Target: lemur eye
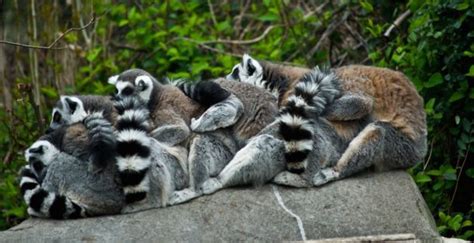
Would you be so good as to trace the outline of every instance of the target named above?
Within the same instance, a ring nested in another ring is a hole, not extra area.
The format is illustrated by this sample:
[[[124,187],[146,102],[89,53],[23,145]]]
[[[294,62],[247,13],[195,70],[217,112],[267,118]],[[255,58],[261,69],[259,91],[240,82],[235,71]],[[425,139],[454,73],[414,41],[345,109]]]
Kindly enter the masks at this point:
[[[142,91],[146,89],[146,85],[144,81],[142,80],[141,79],[138,83],[138,85],[137,85],[140,91]]]
[[[44,153],[43,148],[43,146],[37,146],[39,147],[29,149],[30,154],[31,153],[35,153],[42,154]]]
[[[125,87],[122,91],[122,95],[128,96],[132,94],[134,91],[134,89],[132,87],[129,86]]]
[[[119,94],[119,91],[116,87],[115,89],[115,93],[116,95]]]
[[[53,118],[53,122],[55,123],[59,123],[61,120],[61,114],[58,112],[54,112]]]

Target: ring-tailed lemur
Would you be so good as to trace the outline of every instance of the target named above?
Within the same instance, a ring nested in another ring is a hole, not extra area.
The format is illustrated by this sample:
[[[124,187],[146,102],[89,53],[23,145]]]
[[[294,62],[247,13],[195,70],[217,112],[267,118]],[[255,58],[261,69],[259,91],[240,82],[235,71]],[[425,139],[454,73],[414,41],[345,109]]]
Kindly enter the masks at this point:
[[[78,123],[62,126],[43,136],[25,151],[25,158],[29,163],[22,172],[20,185],[24,199],[28,206],[28,213],[33,216],[57,218],[57,219],[82,217],[95,215],[119,213],[124,203],[124,197],[120,186],[115,183],[115,163],[106,163],[102,173],[90,172],[89,152],[90,146],[96,140],[111,141],[115,146],[115,138],[110,123],[103,118],[101,113],[94,113],[85,118],[84,123]],[[95,136],[88,136],[90,131],[94,131]],[[99,129],[102,131],[97,133],[94,129]]]
[[[101,174],[89,172],[86,168],[87,162],[64,152],[59,149],[65,147],[58,142],[67,143],[79,142],[74,146],[69,146],[65,148],[82,150],[68,152],[75,155],[82,155],[87,149],[86,142],[81,139],[89,136],[78,136],[78,141],[63,139],[70,136],[60,135],[75,130],[76,136],[81,128],[84,133],[87,126],[76,124],[59,128],[31,146],[25,154],[32,165],[34,161],[41,161],[43,165],[41,172],[45,175],[44,179],[37,179],[36,172],[28,169],[29,173],[23,173],[21,187],[25,194],[25,200],[29,207],[29,214],[39,217],[68,218],[91,216],[104,214],[117,213],[120,209],[124,213],[165,206],[169,204],[172,199],[176,200],[175,192],[188,187],[187,151],[179,146],[172,147],[160,142],[146,135],[147,127],[147,114],[139,100],[130,97],[116,103],[119,114],[116,125],[117,129],[118,168],[107,166]],[[200,161],[203,167],[211,170],[197,172],[217,175],[238,148],[232,137],[232,134],[224,129],[210,134],[194,134],[190,148],[199,152],[193,153],[194,159]],[[142,187],[147,187],[148,196],[137,203],[123,205],[126,201],[140,196],[140,191]],[[99,182],[103,176],[110,185],[89,180],[95,177]],[[142,165],[147,168],[144,176],[133,171],[141,172]],[[100,204],[96,198],[105,199],[106,196],[111,198]],[[124,193],[116,189],[109,191],[111,187],[125,188]],[[113,178],[120,177],[122,184],[117,185]],[[103,194],[106,189],[108,194],[101,196],[93,193]],[[45,139],[56,141],[54,145]],[[83,176],[84,180],[76,179]],[[199,180],[206,180],[208,177]]]
[[[188,141],[186,146],[190,152],[189,158],[190,188],[182,193],[177,193],[171,203],[178,203],[196,196],[200,195],[199,189],[202,182],[210,176],[215,176],[225,165],[230,160],[229,153],[235,153],[236,149],[246,143],[247,140],[273,121],[277,113],[276,101],[271,95],[248,84],[232,82],[224,79],[218,79],[214,81],[202,82],[195,85],[168,86],[157,83],[154,78],[144,71],[136,69],[132,69],[110,78],[110,83],[115,84],[120,97],[138,96],[147,101],[152,115],[151,120],[157,125],[156,118],[165,114],[173,114],[173,119],[166,118],[173,122],[165,122],[165,127],[176,127],[176,121],[183,120],[178,124],[183,124],[179,130],[186,130],[185,134],[179,142],[184,139]],[[211,143],[222,143],[225,149],[218,148],[208,152],[206,156],[201,150],[209,148],[216,148]],[[230,128],[230,132],[220,131],[220,135],[216,132],[206,135],[200,133],[226,127]],[[189,131],[188,124],[196,132],[200,135],[193,135]],[[163,127],[157,126],[153,131],[159,131]],[[157,132],[151,132],[152,136],[157,138]],[[209,166],[203,160],[213,161]],[[216,153],[218,158],[209,155]],[[197,115],[200,119],[194,119]],[[183,119],[182,114],[186,115]],[[178,144],[175,142],[170,145]]]
[[[53,108],[50,126],[47,131],[47,134],[62,126],[72,124],[81,121],[92,114],[99,113],[106,119],[104,120],[95,120],[101,123],[107,122],[113,124],[115,123],[117,114],[113,106],[112,99],[109,97],[93,95],[81,95],[77,96],[61,96],[59,100]],[[106,140],[99,140],[95,139],[90,145],[90,160],[92,161],[90,169],[96,172],[102,170],[109,158],[111,158],[110,153],[114,148],[110,148],[110,141]],[[108,124],[103,124],[103,126],[98,126],[99,124],[90,123],[96,126],[95,130],[88,133],[92,136],[96,136],[101,132],[101,128],[108,127]]]
[[[411,140],[416,150],[426,151],[426,120],[423,105],[423,100],[407,77],[401,73],[388,69],[354,65],[333,69],[332,86],[335,91],[325,103],[329,103],[321,114],[331,123],[341,137],[349,141],[358,137],[362,138],[367,135],[362,132],[365,127],[376,122],[385,122]],[[281,126],[281,132],[288,146],[293,141],[297,141],[301,132],[290,134],[285,132],[292,127],[295,131],[300,130],[310,120],[299,114],[302,106],[306,110],[311,109],[310,99],[316,100],[311,92],[312,88],[307,86],[307,77],[311,70],[302,68],[274,64],[267,62],[260,62],[245,54],[241,64],[237,64],[229,77],[239,81],[256,84],[263,83],[268,87],[273,83],[286,82],[289,89],[280,90],[281,109],[282,113],[287,113],[286,117],[280,116]],[[303,172],[307,158],[300,150],[297,154],[301,156],[291,156],[294,163],[288,163],[289,170],[293,172]],[[334,169],[334,174],[346,174],[345,169],[349,159],[346,155]],[[374,160],[368,160],[360,165],[361,169],[373,164]],[[296,106],[295,101],[301,101],[301,106]],[[352,147],[350,151],[360,149]],[[306,140],[304,135],[301,140]],[[320,94],[316,95],[319,100]],[[333,96],[334,102],[330,101]],[[310,133],[306,133],[307,138]]]

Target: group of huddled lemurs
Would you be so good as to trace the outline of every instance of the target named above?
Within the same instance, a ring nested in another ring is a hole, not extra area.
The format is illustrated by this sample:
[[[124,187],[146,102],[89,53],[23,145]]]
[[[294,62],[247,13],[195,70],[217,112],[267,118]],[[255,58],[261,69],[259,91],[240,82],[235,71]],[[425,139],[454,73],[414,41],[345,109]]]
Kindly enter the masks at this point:
[[[352,175],[371,166],[383,170],[409,167],[422,160],[426,152],[426,122],[422,99],[411,82],[402,73],[388,69],[353,65],[330,70],[310,69],[280,65],[254,59],[245,54],[241,63],[235,65],[228,77],[192,84],[181,82],[158,82],[151,74],[139,69],[131,69],[109,78],[108,82],[115,86],[116,92],[113,97],[99,96],[61,96],[53,110],[49,130],[24,152],[28,164],[21,171],[20,187],[30,215],[60,219],[132,212],[182,203],[202,195],[213,193],[223,188],[239,185],[260,185],[268,182],[295,187],[317,186]]]

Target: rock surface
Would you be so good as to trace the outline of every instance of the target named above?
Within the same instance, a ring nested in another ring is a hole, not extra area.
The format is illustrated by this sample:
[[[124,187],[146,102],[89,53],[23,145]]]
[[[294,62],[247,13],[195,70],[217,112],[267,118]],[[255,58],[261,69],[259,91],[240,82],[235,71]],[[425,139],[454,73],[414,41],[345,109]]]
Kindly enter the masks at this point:
[[[69,241],[115,242],[147,240],[164,242],[173,241],[208,241],[253,240],[263,241],[302,240],[302,233],[296,219],[279,204],[275,190],[279,193],[285,206],[300,218],[307,239],[316,239],[411,233],[419,239],[431,239],[439,237],[432,217],[421,195],[411,177],[402,171],[379,173],[366,173],[356,177],[334,182],[320,188],[300,189],[278,187],[269,185],[259,188],[241,188],[227,189],[210,196],[205,196],[185,204],[167,208],[150,210],[133,214],[64,221],[30,219],[15,227],[0,233],[0,241],[21,241],[34,242]]]

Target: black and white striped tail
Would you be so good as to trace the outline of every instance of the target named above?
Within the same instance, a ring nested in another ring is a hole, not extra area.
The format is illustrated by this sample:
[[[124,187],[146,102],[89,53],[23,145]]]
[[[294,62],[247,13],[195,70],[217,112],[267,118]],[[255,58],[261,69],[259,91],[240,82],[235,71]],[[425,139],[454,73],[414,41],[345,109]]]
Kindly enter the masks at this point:
[[[116,126],[117,132],[117,155],[116,160],[127,203],[133,203],[141,201],[146,198],[149,187],[149,182],[148,171],[151,161],[151,152],[150,148],[151,142],[151,138],[147,135],[150,127],[148,120],[149,116],[149,111],[144,103],[135,97],[128,97],[120,101],[115,102],[115,106],[119,113],[119,115]]]
[[[109,121],[105,119],[102,112],[95,112],[88,115],[83,121],[83,122],[87,129],[90,143],[89,146],[89,151],[91,151],[90,160],[96,168],[102,169],[106,167],[109,162],[113,163],[115,158],[116,144],[116,136],[113,129],[112,125]]]
[[[302,77],[294,89],[294,94],[288,98],[287,104],[280,109],[279,119],[280,123],[280,132],[285,142],[285,157],[287,164],[287,170],[294,173],[300,173],[304,172],[308,162],[308,156],[313,148],[313,133],[314,135],[313,125],[314,119],[320,115],[324,110],[336,97],[339,93],[338,82],[336,76],[332,73],[324,73],[317,67]]]
[[[63,219],[70,219],[87,217],[86,208],[76,203],[66,196],[47,191],[39,184],[36,176],[32,171],[29,164],[22,169],[20,174],[21,176],[20,186],[22,195],[28,207],[28,213],[32,216],[44,218]]]
[[[200,104],[208,107],[213,105],[224,100],[229,97],[231,93],[223,88],[217,83],[212,81],[203,81],[196,84],[180,83],[182,84],[177,85],[180,90],[189,97],[194,100]]]

